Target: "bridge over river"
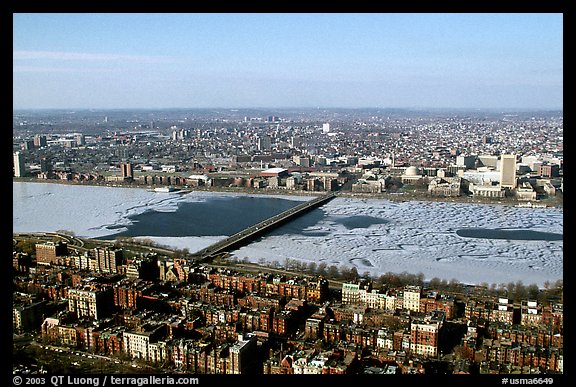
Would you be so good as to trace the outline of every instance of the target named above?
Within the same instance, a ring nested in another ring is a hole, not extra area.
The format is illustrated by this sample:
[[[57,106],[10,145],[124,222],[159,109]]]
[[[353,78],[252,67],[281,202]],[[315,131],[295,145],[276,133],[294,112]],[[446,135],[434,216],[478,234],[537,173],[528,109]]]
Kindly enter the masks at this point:
[[[257,237],[267,233],[273,229],[326,203],[337,195],[332,192],[315,198],[283,212],[245,229],[190,255],[189,258],[195,260],[209,260],[219,254],[236,249],[244,245],[253,240]]]

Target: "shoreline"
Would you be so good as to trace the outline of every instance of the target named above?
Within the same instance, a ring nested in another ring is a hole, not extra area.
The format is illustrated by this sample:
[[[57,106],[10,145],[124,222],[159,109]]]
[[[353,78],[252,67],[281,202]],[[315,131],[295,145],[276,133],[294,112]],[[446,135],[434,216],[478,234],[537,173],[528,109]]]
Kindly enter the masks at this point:
[[[435,202],[446,203],[500,205],[516,207],[520,204],[528,202],[507,198],[471,197],[466,196],[452,197],[436,197],[430,196],[424,193],[404,192],[400,193],[392,193],[388,192],[376,194],[364,193],[359,193],[348,191],[331,191],[336,193],[338,197],[357,199],[387,200],[393,202]],[[286,190],[262,188],[263,189],[254,189],[231,187],[210,187],[180,188],[174,187],[178,189],[170,194],[184,194],[194,192],[210,192],[235,194],[275,196],[281,195],[282,196],[313,197],[325,194],[328,191],[306,191]],[[152,191],[157,187],[161,187],[164,185],[147,185],[107,183],[77,182],[52,179],[54,180],[39,179],[29,177],[19,178],[13,177],[13,182],[53,184],[88,186],[121,188],[134,189],[142,189]],[[534,202],[546,205],[544,208],[559,208],[563,209],[563,199],[556,197]]]
[[[262,246],[254,245],[249,246],[239,249],[235,255],[239,258],[243,256],[250,257],[253,263],[258,262],[258,258],[265,257],[267,261],[281,260],[287,257],[303,261],[310,261],[309,256],[313,255],[317,257],[319,261],[325,261],[330,259],[324,253],[329,250],[333,252],[335,257],[347,249],[340,245],[343,243],[335,243],[334,246],[323,246],[316,248],[317,244],[306,240],[306,248],[302,248],[300,244],[293,246],[289,249],[284,249],[284,242],[276,244],[266,255],[260,250]],[[365,265],[356,260],[361,257],[358,253],[352,254],[348,259],[343,261],[357,267],[359,271],[363,270],[366,265],[365,271],[382,273],[388,270],[399,273],[406,270],[409,270],[405,263],[393,261],[385,262],[381,265],[381,261],[390,258],[390,253],[376,253],[376,251],[385,250],[391,250],[390,246],[386,246],[376,243],[374,253],[375,261]],[[427,265],[431,267],[421,266],[426,275],[450,278],[452,277],[457,278],[463,283],[479,283],[480,280],[474,279],[468,279],[469,275],[455,275],[455,266],[450,264],[450,258],[446,262],[447,257],[444,249],[440,250],[433,248],[429,251],[426,249],[421,253],[425,255],[438,254],[444,258],[436,265],[425,260],[417,260],[419,265]],[[387,197],[374,197],[374,195],[355,195],[350,198],[346,195],[340,195],[344,200],[338,205],[353,208],[345,211],[345,215],[352,216],[365,213],[360,208],[368,207],[373,208],[388,207],[385,202],[380,203],[376,201],[371,202],[371,200],[387,200]],[[221,195],[227,195],[250,196],[254,197],[261,196],[274,197],[274,194],[279,194],[285,199],[291,199],[283,192],[268,190],[260,190],[256,193],[249,190],[226,189],[212,190],[188,190],[189,193],[195,194],[205,197],[212,195],[216,196]],[[442,213],[443,212],[451,213],[453,207],[442,204],[429,201],[426,205],[426,201],[419,200],[419,198],[414,198],[411,200],[401,200],[402,203],[395,204],[392,208],[407,208],[411,208],[419,213],[423,211],[427,211],[428,206],[432,206]],[[73,191],[75,196],[85,196],[93,204],[98,203],[99,198],[107,197],[111,200],[118,195],[122,196],[127,194],[133,196],[128,191],[124,191],[125,193],[108,190],[104,192],[96,190],[82,189],[81,192]],[[177,242],[166,240],[166,238],[171,239],[173,237],[161,237],[159,240],[151,239],[160,245],[170,249],[182,249],[184,248],[196,251],[195,248],[201,241],[194,240],[188,241],[188,238],[174,237],[179,241]],[[460,206],[454,206],[453,210],[465,214],[471,211],[478,214],[482,214],[486,211],[490,213],[495,210],[500,211],[496,208],[503,204],[493,203],[483,203],[486,204],[493,204],[488,206],[465,206],[462,204],[479,204],[466,201],[452,201],[453,204],[460,204]],[[136,198],[142,197],[155,202],[164,203],[165,199],[170,198],[168,202],[186,200],[183,192],[177,195],[177,192],[168,194],[158,193],[151,195],[144,191],[133,191]],[[562,209],[556,209],[548,206],[548,211],[543,209],[544,212],[534,209],[518,209],[522,212],[513,212],[524,219],[527,217],[538,223],[539,216],[549,216],[543,214],[549,214],[554,217],[562,216]],[[396,260],[396,256],[400,255],[408,260],[417,258],[417,256],[410,253],[410,246],[406,249],[400,247],[392,258]],[[50,228],[52,223],[50,215],[43,221],[37,224],[42,224],[41,228]],[[114,237],[109,235],[101,236],[85,236],[91,234],[87,234],[83,237],[114,240]],[[44,197],[40,200],[43,205],[50,206],[51,201],[50,197]],[[38,181],[30,179],[15,179],[14,182],[26,182],[33,183]],[[446,270],[435,274],[436,268],[431,266],[440,266],[444,265]],[[148,190],[148,187],[138,186],[125,186],[112,188],[139,188]],[[357,248],[364,246],[364,242],[368,241],[361,238],[361,242],[353,244]],[[475,253],[468,249],[461,254],[478,255],[478,251],[474,250]],[[80,232],[72,226],[62,226],[62,230],[69,229],[75,232]],[[32,192],[44,192],[45,188],[38,186]],[[70,185],[89,185],[83,184],[65,182],[61,186]],[[14,185],[15,193],[19,191],[25,187],[19,188],[17,184]],[[474,265],[481,265],[477,259],[469,262]],[[527,277],[535,277],[538,273],[527,273]],[[353,235],[359,234],[360,238],[365,233],[360,230]],[[543,264],[536,262],[536,271]],[[531,280],[531,282],[540,284],[540,279]],[[106,185],[100,184],[90,184],[94,186],[106,187]],[[527,252],[527,256],[530,260],[535,257]],[[149,238],[147,234],[139,236],[143,238]],[[83,224],[80,229],[90,226]],[[95,223],[97,227],[101,227],[101,223]],[[422,227],[428,227],[426,223],[422,223]],[[371,253],[367,252],[363,252],[363,256]],[[555,260],[556,252],[551,257]],[[42,181],[42,183],[52,183],[49,181]],[[470,218],[469,214],[462,219]],[[197,249],[205,248],[204,244]],[[48,185],[45,189],[52,190]],[[490,255],[490,250],[484,253]],[[510,256],[515,256],[514,250]],[[66,189],[62,188],[65,196]],[[458,256],[458,253],[454,253],[454,257]],[[447,202],[437,200],[434,202]],[[56,184],[53,189],[58,189]],[[292,195],[295,200],[297,195]],[[407,238],[403,235],[402,240]],[[299,197],[303,198],[301,192]],[[77,235],[84,235],[81,232]],[[418,242],[420,240],[415,240],[414,243]],[[305,244],[305,240],[300,243]],[[122,225],[125,223],[117,223]],[[413,229],[414,224],[411,223]],[[371,241],[377,239],[369,239]],[[264,244],[264,248],[268,247]],[[499,273],[496,277],[500,277]],[[501,282],[499,278],[497,282]],[[506,208],[511,208],[511,205]],[[87,202],[85,200],[80,202]],[[548,273],[553,276],[554,274]],[[449,273],[454,272],[454,274]]]

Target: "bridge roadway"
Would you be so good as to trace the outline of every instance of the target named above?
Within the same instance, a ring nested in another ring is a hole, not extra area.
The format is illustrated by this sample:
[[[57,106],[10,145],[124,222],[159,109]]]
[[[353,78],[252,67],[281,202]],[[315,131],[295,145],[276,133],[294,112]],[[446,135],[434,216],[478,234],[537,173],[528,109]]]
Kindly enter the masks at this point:
[[[272,229],[277,227],[296,217],[300,216],[309,211],[320,206],[334,198],[336,194],[332,192],[308,201],[245,229],[221,241],[219,241],[189,256],[190,259],[203,261],[208,260],[219,254],[239,247],[255,237],[266,233]]]

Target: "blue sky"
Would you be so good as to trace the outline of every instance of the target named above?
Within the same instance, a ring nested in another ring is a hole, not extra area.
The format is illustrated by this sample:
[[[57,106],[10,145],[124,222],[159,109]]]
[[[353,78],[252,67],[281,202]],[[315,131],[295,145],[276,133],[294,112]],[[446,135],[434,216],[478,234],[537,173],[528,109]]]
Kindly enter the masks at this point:
[[[158,13],[17,14],[13,14],[13,108],[94,108],[317,107],[484,108],[558,109],[563,107],[563,15],[559,13],[326,13],[200,13],[180,14]]]

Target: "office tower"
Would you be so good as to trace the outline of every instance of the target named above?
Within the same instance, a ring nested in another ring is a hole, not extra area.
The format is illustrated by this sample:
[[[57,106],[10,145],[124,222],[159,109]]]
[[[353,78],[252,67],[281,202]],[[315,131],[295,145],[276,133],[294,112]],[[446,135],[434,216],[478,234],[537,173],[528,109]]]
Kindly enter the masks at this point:
[[[458,155],[456,159],[456,165],[459,166],[463,166],[467,168],[465,169],[474,169],[477,158],[477,156],[475,155]]]
[[[38,134],[36,134],[33,141],[34,143],[34,147],[43,147],[47,146],[47,141],[46,136]]]
[[[13,155],[14,171],[14,176],[16,177],[20,177],[24,176],[25,172],[25,166],[24,159],[23,155],[19,152],[15,152]]]
[[[85,140],[85,136],[82,134],[76,134],[75,137],[76,145],[79,146],[84,146],[86,144]]]
[[[265,135],[263,136],[259,136],[257,140],[257,147],[259,151],[270,151],[272,142],[270,136]]]
[[[503,188],[507,188],[514,189],[516,186],[516,156],[512,154],[502,154],[500,162],[500,186]]]
[[[120,166],[121,172],[121,176],[124,178],[133,178],[133,173],[132,164],[128,162],[126,163],[121,163]]]
[[[290,144],[291,148],[298,148],[302,146],[302,138],[299,136],[292,136],[290,139]]]
[[[34,140],[25,140],[21,145],[21,149],[24,150],[33,150],[34,148]]]

